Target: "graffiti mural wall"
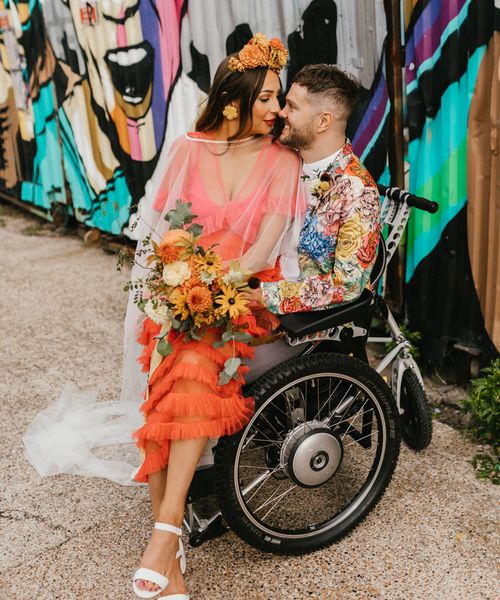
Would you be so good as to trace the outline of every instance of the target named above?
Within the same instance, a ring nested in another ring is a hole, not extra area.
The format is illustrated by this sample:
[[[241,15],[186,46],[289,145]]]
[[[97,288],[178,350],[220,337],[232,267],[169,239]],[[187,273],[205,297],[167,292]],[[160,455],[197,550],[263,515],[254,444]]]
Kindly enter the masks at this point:
[[[390,105],[386,86],[384,45],[387,24],[382,0],[109,0],[0,0],[0,191],[51,219],[64,219],[68,214],[85,225],[113,235],[133,235],[127,226],[140,201],[154,189],[173,139],[191,129],[221,58],[238,49],[258,30],[286,41],[291,57],[281,79],[285,89],[301,65],[317,62],[335,63],[356,75],[363,85],[362,102],[351,118],[348,131],[356,152],[378,181],[388,183],[387,136]],[[440,362],[451,340],[492,351],[491,339],[500,346],[500,301],[496,292],[499,262],[489,258],[498,246],[498,205],[498,170],[491,145],[495,131],[493,108],[499,97],[489,87],[498,66],[499,11],[492,0],[404,0],[406,59],[406,89],[411,191],[438,201],[442,208],[435,216],[417,212],[411,220],[408,242],[406,297],[410,326],[425,333],[428,358]],[[490,166],[481,175],[484,187],[470,187],[475,173],[486,164]],[[483,235],[484,223],[490,223],[487,237]],[[488,90],[488,104],[480,90]]]
[[[409,127],[410,191],[439,202],[440,210],[436,215],[415,211],[409,224],[406,279],[406,294],[410,326],[424,333],[427,357],[438,364],[448,351],[450,339],[473,352],[480,350],[487,355],[496,354],[491,342],[500,349],[500,296],[495,292],[499,279],[499,207],[500,191],[498,160],[498,103],[500,4],[495,8],[493,0],[419,0],[407,6],[406,51],[406,85]]]
[[[364,86],[363,104],[352,120],[351,133],[355,146],[378,177],[385,170],[385,125],[389,108],[381,63],[385,29],[385,16],[381,0],[355,2],[326,0],[255,0],[243,3],[232,0],[111,0],[92,1],[68,0],[0,0],[1,85],[0,108],[0,189],[51,216],[66,211],[84,224],[114,234],[127,233],[126,225],[135,208],[173,139],[191,128],[219,61],[228,53],[238,50],[257,30],[286,40],[290,48],[290,64],[283,76],[283,86],[303,64],[322,61],[336,63],[357,75]]]

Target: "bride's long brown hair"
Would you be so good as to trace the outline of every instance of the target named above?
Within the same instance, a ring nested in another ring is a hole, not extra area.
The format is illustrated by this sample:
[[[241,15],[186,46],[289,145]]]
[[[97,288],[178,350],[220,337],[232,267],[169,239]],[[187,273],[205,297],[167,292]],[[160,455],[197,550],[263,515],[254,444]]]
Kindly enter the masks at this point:
[[[224,107],[232,101],[240,100],[239,112],[240,124],[238,131],[228,139],[233,140],[238,138],[251,129],[252,123],[252,107],[262,89],[268,68],[264,67],[259,67],[239,72],[230,70],[228,66],[231,57],[238,57],[238,53],[234,53],[225,58],[218,67],[206,101],[206,105],[197,120],[195,130],[201,132],[209,132],[218,129],[222,123],[224,118],[223,114]]]

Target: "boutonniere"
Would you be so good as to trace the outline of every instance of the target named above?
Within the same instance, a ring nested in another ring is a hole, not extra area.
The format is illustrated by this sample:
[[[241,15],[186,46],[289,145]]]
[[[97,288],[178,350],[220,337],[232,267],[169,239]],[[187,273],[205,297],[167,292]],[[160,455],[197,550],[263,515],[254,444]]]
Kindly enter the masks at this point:
[[[310,203],[315,207],[318,206],[323,198],[328,194],[332,187],[333,183],[333,179],[327,170],[319,175],[316,179],[312,180],[310,184],[310,191],[311,195],[316,199]]]

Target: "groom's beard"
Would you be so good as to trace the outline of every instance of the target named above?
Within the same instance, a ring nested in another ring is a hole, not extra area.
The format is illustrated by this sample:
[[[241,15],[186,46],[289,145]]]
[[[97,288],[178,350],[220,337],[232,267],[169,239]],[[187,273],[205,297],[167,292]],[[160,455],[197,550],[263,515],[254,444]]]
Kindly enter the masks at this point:
[[[286,131],[280,136],[280,142],[284,145],[288,145],[293,147],[300,151],[309,149],[314,142],[315,138],[314,130],[312,125],[306,125],[299,129],[293,129],[289,126],[288,134]]]

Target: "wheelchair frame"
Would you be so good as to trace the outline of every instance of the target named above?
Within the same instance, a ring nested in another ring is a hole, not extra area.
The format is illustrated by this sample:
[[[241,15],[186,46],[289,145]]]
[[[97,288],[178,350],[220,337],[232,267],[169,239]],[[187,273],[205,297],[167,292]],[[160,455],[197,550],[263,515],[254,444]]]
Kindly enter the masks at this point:
[[[293,321],[297,322],[295,315],[285,315],[281,320],[287,333],[285,337],[290,345],[307,344],[303,356],[319,348],[352,355],[368,363],[365,346],[367,342],[376,343],[384,343],[392,342],[396,344],[373,369],[380,374],[391,364],[391,380],[390,385],[400,415],[404,414],[401,401],[401,386],[403,374],[407,369],[412,369],[423,388],[423,380],[418,366],[410,353],[411,345],[402,332],[383,298],[384,278],[387,267],[394,255],[404,233],[410,214],[410,207],[403,193],[401,200],[394,200],[387,193],[382,207],[381,224],[390,228],[386,242],[381,237],[376,263],[372,272],[371,284],[374,292],[365,291],[359,299],[343,307],[320,312],[329,320],[331,314],[335,314],[335,324],[312,335],[306,331],[303,336],[291,335],[293,328]],[[197,470],[189,491],[186,506],[186,513],[183,523],[189,535],[190,546],[195,547],[208,540],[222,535],[230,529],[222,522],[222,514],[219,509],[207,519],[201,518],[193,506],[194,502],[214,493],[213,467],[205,466]],[[369,336],[370,328],[376,306],[379,308],[389,331],[388,337]],[[364,311],[360,316],[356,316],[364,306]],[[342,315],[346,315],[346,320],[342,320]]]

